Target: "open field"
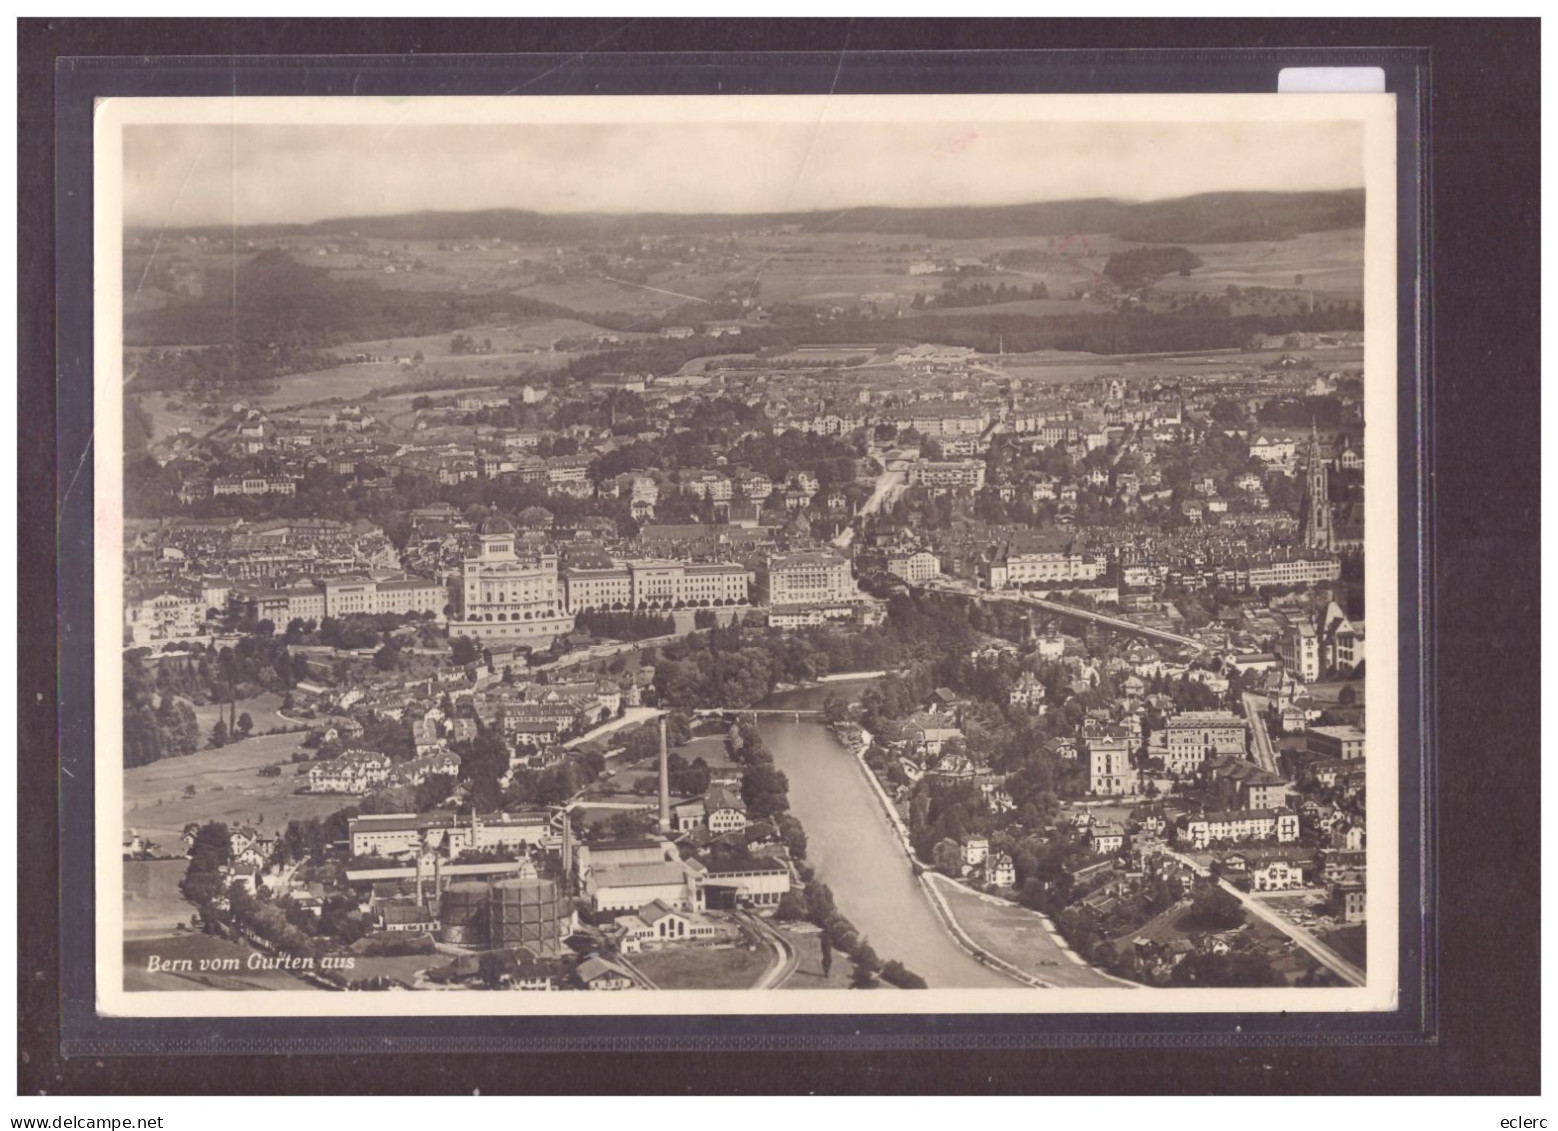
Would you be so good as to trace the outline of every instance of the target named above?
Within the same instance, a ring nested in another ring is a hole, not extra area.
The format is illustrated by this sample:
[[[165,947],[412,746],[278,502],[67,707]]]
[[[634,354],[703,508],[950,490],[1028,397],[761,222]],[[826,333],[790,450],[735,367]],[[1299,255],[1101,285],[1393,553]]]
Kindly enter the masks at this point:
[[[247,946],[199,933],[192,933],[154,939],[131,939],[124,944],[124,990],[131,991],[272,990],[290,991],[315,989],[311,984],[278,971],[248,970],[243,967],[250,955],[257,953]],[[148,971],[149,961],[153,957],[165,961],[188,959],[194,968],[188,972]],[[213,972],[200,970],[201,962],[215,963],[238,960],[240,970]]]
[[[448,964],[449,956],[435,953],[427,955],[413,955],[390,957],[372,957],[356,956],[353,960],[354,964],[351,969],[343,972],[349,981],[379,977],[385,977],[397,980],[409,985],[413,984],[419,971]]]
[[[413,356],[422,351],[427,365],[458,361],[479,361],[532,352],[537,348],[549,350],[558,338],[589,337],[601,332],[600,328],[583,321],[565,318],[542,318],[471,327],[459,332],[479,343],[491,340],[493,352],[489,354],[452,354],[448,348],[455,332],[354,342],[335,348],[342,353],[368,352],[384,356]]]
[[[1309,688],[1310,695],[1318,704],[1330,706],[1339,703],[1343,690],[1349,686],[1353,689],[1355,705],[1363,705],[1366,701],[1366,679],[1311,684]]]
[[[961,927],[974,942],[995,956],[1053,985],[1069,988],[1113,986],[1117,984],[1095,970],[1069,958],[1045,928],[1037,913],[995,897],[976,894],[952,883],[939,883],[938,888]]]
[[[795,972],[780,988],[787,990],[848,989],[854,964],[847,955],[835,950],[830,971],[826,977],[822,974],[820,936],[818,931],[803,932],[789,930],[775,922],[774,926],[782,932],[797,952],[798,962]]]
[[[240,716],[245,713],[249,714],[253,723],[253,733],[258,734],[271,729],[296,727],[300,724],[296,721],[283,718],[278,711],[283,697],[274,693],[266,693],[253,698],[237,701],[236,714]],[[208,737],[218,717],[229,718],[230,705],[211,703],[193,707],[203,737]]]
[[[196,908],[185,900],[179,890],[179,885],[187,869],[188,860],[181,858],[164,860],[124,860],[124,933],[126,938],[146,936],[165,936],[172,933],[177,923],[187,925]],[[171,845],[163,845],[163,851],[180,851],[176,841]]]
[[[220,423],[219,418],[203,417],[198,410],[198,406],[187,405],[182,394],[174,391],[160,391],[142,394],[131,398],[145,413],[151,425],[151,440],[155,442],[174,435],[180,427],[188,426],[196,437],[202,436]],[[170,403],[180,405],[177,409],[167,408]]]
[[[653,280],[647,284],[633,284],[596,277],[572,277],[560,280],[543,282],[524,288],[516,292],[526,297],[564,307],[584,315],[612,312],[630,315],[637,314],[653,318],[703,297],[673,286],[665,286]]]
[[[288,820],[323,816],[354,803],[350,796],[294,794],[304,780],[294,774],[289,758],[301,745],[301,733],[252,738],[214,751],[201,751],[186,757],[168,759],[124,770],[124,822],[159,844],[163,851],[172,851],[184,826],[191,822],[223,821],[229,824],[251,824],[271,834],[284,830]],[[258,768],[273,763],[284,763],[282,777],[257,777]],[[194,786],[194,797],[184,797],[185,786]]]
[[[1185,245],[1204,262],[1187,277],[1168,276],[1154,286],[1165,292],[1220,293],[1229,285],[1243,288],[1260,286],[1277,289],[1298,289],[1317,292],[1327,298],[1361,298],[1363,286],[1363,232],[1357,229],[1304,234],[1292,240],[1253,243]],[[1295,275],[1303,275],[1302,285],[1295,284]]]
[[[661,989],[694,990],[749,989],[775,961],[774,952],[765,945],[752,950],[736,947],[683,947],[644,952],[631,958],[632,963]]]
[[[1032,316],[1036,317],[1100,312],[1111,308],[1085,301],[1061,297],[1052,297],[1044,299],[1027,299],[1011,302],[950,308],[929,308],[917,313],[934,317],[945,316],[973,316],[980,315],[1003,316]],[[1051,286],[1051,293],[1055,294],[1055,288]]]

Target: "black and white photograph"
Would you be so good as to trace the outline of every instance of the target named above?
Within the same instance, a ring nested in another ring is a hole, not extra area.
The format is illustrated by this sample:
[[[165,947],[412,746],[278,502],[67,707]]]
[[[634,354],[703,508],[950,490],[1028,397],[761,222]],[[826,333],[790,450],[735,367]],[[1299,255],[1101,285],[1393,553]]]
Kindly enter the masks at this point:
[[[1398,790],[1395,105],[1391,95],[1121,95],[106,99],[96,114],[96,1008],[120,1017],[1387,1011],[1399,1001]]]

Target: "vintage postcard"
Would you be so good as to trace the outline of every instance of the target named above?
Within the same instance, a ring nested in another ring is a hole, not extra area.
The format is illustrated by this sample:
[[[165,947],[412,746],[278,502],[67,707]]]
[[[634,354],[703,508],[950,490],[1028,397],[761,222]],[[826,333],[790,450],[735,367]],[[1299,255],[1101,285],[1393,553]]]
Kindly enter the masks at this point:
[[[104,99],[96,121],[96,897],[98,1010],[118,1016],[1177,1012],[1391,1010],[1398,990],[1396,323],[1395,110],[1389,95]]]

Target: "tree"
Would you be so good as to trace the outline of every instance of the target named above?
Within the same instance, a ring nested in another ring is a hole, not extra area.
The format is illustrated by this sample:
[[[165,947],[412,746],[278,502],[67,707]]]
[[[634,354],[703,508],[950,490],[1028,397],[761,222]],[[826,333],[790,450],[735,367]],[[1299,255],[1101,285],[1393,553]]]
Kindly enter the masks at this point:
[[[749,767],[743,774],[741,781],[741,795],[750,815],[761,818],[771,817],[788,810],[788,781],[786,776],[769,764],[757,764]]]
[[[229,733],[225,720],[219,717],[213,726],[208,743],[208,749],[220,749],[229,742]]]
[[[415,795],[416,806],[419,811],[434,809],[448,800],[457,784],[455,776],[447,774],[431,774],[416,786]]]
[[[882,979],[892,985],[906,989],[924,989],[929,987],[925,979],[909,970],[896,960],[891,960],[884,964],[880,972]]]
[[[933,863],[937,870],[948,876],[956,877],[962,874],[962,853],[960,845],[950,838],[944,838],[935,845],[932,854]]]
[[[1174,968],[1170,981],[1175,986],[1255,987],[1281,986],[1286,984],[1284,977],[1261,957],[1253,953],[1232,953],[1221,955],[1206,953],[1189,954]]]
[[[459,666],[465,666],[476,662],[479,655],[474,643],[467,637],[462,635],[454,639],[452,643],[452,662]]]
[[[1220,885],[1209,885],[1192,901],[1191,918],[1198,925],[1208,929],[1220,930],[1238,927],[1244,922],[1244,912],[1240,901]]]
[[[242,737],[247,738],[253,730],[253,721],[251,715],[247,712],[243,712],[238,717],[236,725],[236,733]]]

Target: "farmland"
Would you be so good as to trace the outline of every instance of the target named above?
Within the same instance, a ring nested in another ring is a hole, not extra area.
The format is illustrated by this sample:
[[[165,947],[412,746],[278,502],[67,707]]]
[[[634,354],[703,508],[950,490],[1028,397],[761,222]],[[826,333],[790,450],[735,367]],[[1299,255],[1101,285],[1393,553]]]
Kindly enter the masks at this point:
[[[288,763],[293,752],[300,748],[302,734],[282,734],[248,739],[217,750],[201,751],[186,757],[168,759],[124,770],[124,821],[160,846],[161,851],[173,851],[181,831],[189,823],[218,821],[230,824],[252,824],[272,834],[282,831],[290,819],[325,816],[352,803],[348,796],[295,794],[302,780],[294,775],[292,765],[284,765],[281,777],[257,777],[258,768],[273,763]],[[186,787],[194,788],[192,796],[185,796]]]

